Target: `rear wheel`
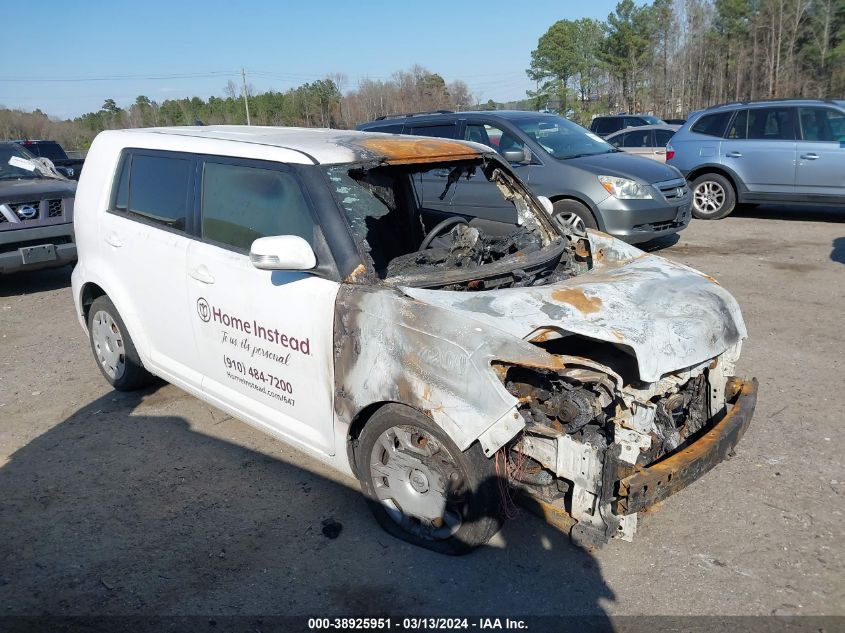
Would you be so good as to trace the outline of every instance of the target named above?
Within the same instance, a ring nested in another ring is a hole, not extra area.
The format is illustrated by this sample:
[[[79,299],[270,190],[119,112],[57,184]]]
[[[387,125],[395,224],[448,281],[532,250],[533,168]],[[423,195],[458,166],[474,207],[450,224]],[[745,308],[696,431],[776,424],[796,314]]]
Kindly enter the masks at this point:
[[[578,234],[583,234],[587,228],[593,229],[597,229],[597,224],[591,212],[586,206],[575,200],[559,200],[553,204],[553,218],[557,224]]]
[[[692,184],[693,195],[692,210],[694,217],[701,219],[712,220],[724,218],[734,210],[736,202],[736,194],[732,185],[728,179],[720,174],[714,173],[706,173],[696,178]]]
[[[88,329],[91,346],[99,368],[106,379],[116,390],[131,391],[147,385],[153,377],[144,369],[125,324],[110,299],[104,295],[94,300],[89,310],[88,319]]]
[[[477,444],[462,452],[432,421],[414,410],[400,405],[387,405],[374,414],[362,431],[355,453],[358,475],[369,505],[381,527],[397,538],[440,553],[453,555],[464,554],[487,542],[501,527],[498,488],[494,461],[485,457]]]

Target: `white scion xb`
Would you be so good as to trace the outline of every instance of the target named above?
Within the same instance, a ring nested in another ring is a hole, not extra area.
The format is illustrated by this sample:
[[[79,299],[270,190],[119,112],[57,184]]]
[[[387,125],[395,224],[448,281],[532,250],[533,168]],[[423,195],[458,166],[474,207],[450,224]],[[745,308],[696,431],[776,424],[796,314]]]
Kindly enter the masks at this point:
[[[88,155],[76,197],[75,225],[79,262],[72,276],[76,309],[102,373],[117,390],[139,389],[153,374],[357,478],[380,524],[395,536],[443,553],[462,553],[487,541],[501,525],[500,495],[507,490],[579,542],[594,544],[634,535],[638,512],[687,486],[722,460],[736,445],[750,421],[756,399],[756,383],[732,376],[746,330],[735,299],[710,277],[593,231],[578,235],[549,221],[550,200],[535,198],[494,151],[482,145],[439,139],[329,130],[213,126],[104,132],[97,137]],[[483,186],[502,197],[494,212],[479,202]]]

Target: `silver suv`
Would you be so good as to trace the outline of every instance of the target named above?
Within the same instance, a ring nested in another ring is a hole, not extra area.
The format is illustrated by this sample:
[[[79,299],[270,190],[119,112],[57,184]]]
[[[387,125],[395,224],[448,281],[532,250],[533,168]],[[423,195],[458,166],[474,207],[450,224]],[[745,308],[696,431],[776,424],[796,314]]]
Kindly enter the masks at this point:
[[[667,163],[678,168],[691,184],[693,191],[693,216],[703,219],[718,219],[728,216],[738,205],[753,206],[762,203],[786,203],[845,205],[845,100],[778,100],[727,104],[694,113],[667,145]]]

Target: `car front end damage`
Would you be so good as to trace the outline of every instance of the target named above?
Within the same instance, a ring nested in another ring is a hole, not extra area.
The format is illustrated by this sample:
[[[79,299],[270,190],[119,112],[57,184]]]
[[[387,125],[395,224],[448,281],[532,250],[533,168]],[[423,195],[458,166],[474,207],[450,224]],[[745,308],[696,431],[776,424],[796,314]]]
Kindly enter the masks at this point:
[[[518,438],[507,446],[511,485],[519,490],[524,505],[553,525],[571,534],[574,541],[596,547],[614,537],[631,540],[636,530],[638,513],[684,488],[728,456],[746,430],[754,410],[757,390],[756,381],[745,382],[731,375],[738,346],[713,360],[668,376],[644,389],[614,384],[611,371],[578,366],[578,358],[567,359],[565,370],[539,371],[504,365],[497,366],[509,391],[518,397],[526,426]]]
[[[695,481],[730,454],[748,426],[756,403],[757,383],[735,378],[735,367],[746,332],[737,301],[712,278],[683,265],[649,254],[600,232],[588,231],[586,235],[549,236],[541,249],[520,246],[521,233],[514,233],[512,255],[476,266],[474,258],[454,265],[431,251],[392,259],[380,281],[349,280],[340,287],[335,314],[335,413],[339,422],[348,425],[351,455],[368,413],[385,403],[399,403],[426,415],[464,451],[477,443],[488,458],[500,461],[510,483],[525,505],[584,545],[597,546],[615,537],[630,541],[636,531],[637,514]],[[522,226],[545,225],[531,210],[539,205],[506,170],[492,162],[485,170],[517,208]],[[445,253],[450,257],[463,252],[467,230],[457,226]]]

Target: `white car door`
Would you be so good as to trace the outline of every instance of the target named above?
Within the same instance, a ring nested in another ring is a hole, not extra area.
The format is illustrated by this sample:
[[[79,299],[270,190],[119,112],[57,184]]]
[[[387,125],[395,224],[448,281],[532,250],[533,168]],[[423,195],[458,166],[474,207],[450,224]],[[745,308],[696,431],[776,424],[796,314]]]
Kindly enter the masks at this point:
[[[256,238],[272,235],[299,235],[314,245],[314,220],[297,177],[283,165],[217,158],[206,160],[202,168],[200,216],[201,240],[192,242],[188,250],[188,304],[193,317],[193,332],[204,374],[202,388],[207,397],[259,427],[328,454],[333,454],[333,336],[334,306],[340,283],[305,272],[259,270],[252,265],[247,251]]]
[[[177,153],[146,150],[129,150],[125,154],[120,167],[118,185],[109,212],[101,215],[100,234],[105,243],[112,271],[126,291],[115,296],[120,310],[143,328],[143,332],[134,332],[133,336],[143,345],[144,361],[153,372],[172,382],[199,389],[201,384],[195,348],[192,342],[192,325],[189,315],[183,310],[172,307],[184,305],[187,294],[185,270],[190,228],[190,212],[194,174],[197,163],[193,157]]]

